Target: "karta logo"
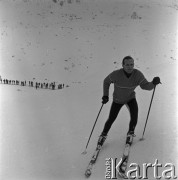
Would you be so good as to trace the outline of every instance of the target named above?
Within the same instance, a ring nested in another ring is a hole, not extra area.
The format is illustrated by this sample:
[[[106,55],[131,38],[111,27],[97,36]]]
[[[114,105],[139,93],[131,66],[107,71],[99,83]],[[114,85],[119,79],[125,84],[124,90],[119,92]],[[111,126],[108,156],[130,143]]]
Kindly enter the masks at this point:
[[[175,170],[175,166],[171,163],[167,163],[163,166],[162,164],[158,163],[158,159],[156,159],[154,163],[143,163],[141,168],[137,163],[131,163],[126,173],[125,172],[126,178],[127,179],[137,179],[135,178],[142,179],[149,179],[152,177],[148,177],[148,169],[152,168],[153,176],[156,179],[177,179],[177,178]],[[121,163],[121,159],[117,164],[117,158],[113,159],[114,158],[106,158],[105,163],[106,168],[105,177],[107,179],[117,179],[119,170],[119,167]],[[160,173],[160,170],[159,167],[161,168],[161,167],[165,169]],[[140,170],[142,169],[142,171]]]

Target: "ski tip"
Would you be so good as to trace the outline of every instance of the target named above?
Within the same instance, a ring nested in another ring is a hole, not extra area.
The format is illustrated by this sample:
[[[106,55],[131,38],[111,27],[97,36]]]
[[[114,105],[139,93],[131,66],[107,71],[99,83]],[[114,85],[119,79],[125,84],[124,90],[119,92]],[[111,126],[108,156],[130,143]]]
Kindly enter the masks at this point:
[[[119,171],[118,174],[118,178],[124,179],[128,179],[128,178],[125,173],[123,173]]]
[[[89,178],[91,174],[91,170],[87,169],[89,170],[86,170],[85,175],[86,178]]]

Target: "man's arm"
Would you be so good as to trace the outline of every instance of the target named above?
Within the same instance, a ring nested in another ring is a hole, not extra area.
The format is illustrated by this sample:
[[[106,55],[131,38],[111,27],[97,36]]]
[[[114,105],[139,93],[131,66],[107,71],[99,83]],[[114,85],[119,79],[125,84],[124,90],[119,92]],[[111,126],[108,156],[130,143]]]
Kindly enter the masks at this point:
[[[154,84],[152,82],[148,82],[147,80],[141,71],[137,70],[138,74],[137,78],[138,76],[138,83],[142,89],[147,90],[152,90],[154,88]]]
[[[103,96],[109,96],[109,88],[111,83],[113,83],[112,79],[111,78],[112,73],[110,74],[104,79],[103,84]]]
[[[151,82],[149,82],[144,78],[140,84],[140,87],[145,90],[152,90],[154,88],[154,84]]]

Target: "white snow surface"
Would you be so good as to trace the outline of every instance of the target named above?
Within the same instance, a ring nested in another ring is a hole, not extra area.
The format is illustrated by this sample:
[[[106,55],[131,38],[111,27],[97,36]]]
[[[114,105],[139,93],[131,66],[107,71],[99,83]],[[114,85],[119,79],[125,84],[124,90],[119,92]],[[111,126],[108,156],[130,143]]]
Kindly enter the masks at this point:
[[[101,105],[101,99],[103,91],[103,79],[114,70],[122,67],[121,63],[124,56],[131,55],[135,60],[135,67],[143,72],[149,82],[156,76],[160,76],[162,84],[157,86],[151,109],[145,134],[145,141],[139,141],[142,135],[143,130],[152,94],[152,91],[145,91],[138,87],[136,91],[139,108],[139,115],[135,138],[131,149],[129,163],[138,163],[141,167],[143,163],[154,163],[156,158],[164,166],[159,170],[160,176],[166,163],[173,163],[177,169],[178,152],[177,143],[178,138],[177,107],[177,77],[178,45],[178,4],[176,0],[93,0],[73,2],[65,1],[61,6],[60,1],[44,0],[0,0],[0,74],[3,79],[13,79],[22,81],[51,82],[63,83],[69,86],[59,90],[36,89],[32,87],[0,84],[0,180],[40,180],[85,179],[84,172],[95,148],[97,140],[107,119],[112,101],[113,86],[110,87],[110,100],[108,104],[104,105],[93,133],[85,156],[81,154],[85,147],[92,128]],[[120,159],[122,155],[130,117],[125,105],[120,112],[109,133],[103,148],[93,169],[91,180],[105,179],[105,158],[111,157]],[[153,170],[149,169],[148,174],[149,179],[153,180]]]

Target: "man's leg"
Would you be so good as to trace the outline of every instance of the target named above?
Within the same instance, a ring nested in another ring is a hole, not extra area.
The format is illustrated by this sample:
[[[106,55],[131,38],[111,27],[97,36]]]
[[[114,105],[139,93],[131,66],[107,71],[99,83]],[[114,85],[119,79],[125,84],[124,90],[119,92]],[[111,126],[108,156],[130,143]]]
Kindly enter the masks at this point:
[[[137,124],[138,116],[138,105],[136,99],[135,98],[133,99],[127,103],[127,106],[130,112],[130,118],[131,116],[129,127],[129,131],[127,132],[130,132],[134,134],[134,131]]]
[[[117,117],[118,114],[120,110],[123,105],[124,104],[120,104],[113,102],[111,106],[111,107],[108,119],[105,124],[104,127],[104,128],[99,138],[98,143],[98,144],[102,146],[104,142],[111,127],[113,123]]]

